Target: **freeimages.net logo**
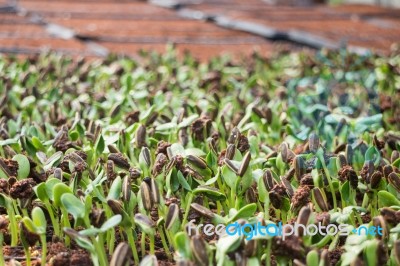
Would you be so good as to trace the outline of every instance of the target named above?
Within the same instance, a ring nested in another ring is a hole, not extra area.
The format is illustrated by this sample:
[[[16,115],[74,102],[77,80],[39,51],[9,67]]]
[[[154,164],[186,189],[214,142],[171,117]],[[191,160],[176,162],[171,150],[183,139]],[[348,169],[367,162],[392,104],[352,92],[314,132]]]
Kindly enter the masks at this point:
[[[242,224],[237,222],[231,223],[227,225],[219,224],[215,226],[212,224],[202,224],[194,225],[195,220],[191,220],[188,225],[189,229],[188,231],[190,235],[194,228],[199,234],[201,229],[205,235],[210,236],[217,234],[219,236],[225,234],[233,236],[234,235],[244,236],[246,240],[250,240],[257,236],[271,236],[269,237],[280,236],[284,241],[286,237],[294,235],[299,236],[299,235],[306,236],[312,236],[319,234],[323,236],[327,235],[331,235],[333,236],[339,234],[342,236],[346,236],[352,233],[360,235],[365,234],[374,236],[378,235],[383,236],[383,229],[379,226],[367,226],[363,225],[352,230],[347,224],[330,224],[326,226],[322,225],[321,223],[305,225],[297,223],[291,224],[283,224],[280,222],[277,224],[271,223],[263,226],[260,222],[253,224],[248,223]]]

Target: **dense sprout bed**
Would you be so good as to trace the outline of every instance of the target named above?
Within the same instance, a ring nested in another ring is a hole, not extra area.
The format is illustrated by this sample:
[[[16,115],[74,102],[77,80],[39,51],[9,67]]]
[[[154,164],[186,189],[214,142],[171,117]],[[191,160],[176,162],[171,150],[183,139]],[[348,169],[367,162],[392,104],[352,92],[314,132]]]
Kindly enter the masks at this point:
[[[142,54],[138,62],[125,58],[110,58],[102,60],[73,59],[55,54],[49,54],[20,59],[0,57],[0,265],[39,265],[86,265],[279,265],[400,265],[400,132],[400,56],[395,54],[385,58],[372,55],[360,56],[349,54],[345,51],[310,54],[280,52],[268,60],[255,54],[236,63],[226,58],[219,58],[202,65],[189,56],[179,60],[171,50],[164,55]],[[187,225],[190,220],[192,225],[205,224],[243,225],[302,224],[342,225],[350,231],[349,235],[329,234],[329,228],[310,236],[302,229],[290,236],[256,235],[250,239],[246,235],[210,234]],[[360,233],[356,228],[374,226],[381,229],[380,234]]]

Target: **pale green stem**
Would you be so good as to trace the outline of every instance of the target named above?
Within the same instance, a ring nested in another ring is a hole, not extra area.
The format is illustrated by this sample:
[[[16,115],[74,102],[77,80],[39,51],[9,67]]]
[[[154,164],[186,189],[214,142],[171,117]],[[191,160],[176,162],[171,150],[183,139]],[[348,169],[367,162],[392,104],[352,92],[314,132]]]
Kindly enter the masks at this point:
[[[141,248],[142,258],[144,258],[146,254],[145,251],[145,241],[146,235],[143,231],[142,233],[141,238]]]
[[[322,165],[328,181],[332,196],[334,207],[334,211],[337,211],[337,202],[336,195],[332,182],[331,177],[324,160],[323,155],[318,155],[318,158]]]
[[[182,220],[182,225],[186,225],[188,216],[190,210],[190,206],[192,202],[193,198],[193,194],[191,193],[190,192],[188,200],[186,204],[186,207],[183,222]]]
[[[41,265],[46,265],[47,249],[46,234],[42,234],[41,236],[40,234],[40,238],[42,246],[42,252],[41,261]]]
[[[271,264],[271,258],[270,254],[271,250],[271,244],[272,242],[269,238],[267,241],[267,246],[265,254],[266,256],[266,260],[265,262],[266,266],[270,266]]]
[[[169,260],[172,260],[172,257],[170,253],[169,248],[166,241],[164,231],[162,227],[160,227],[159,230],[161,241],[165,252]]]
[[[4,234],[0,233],[0,266],[5,266],[5,264],[3,252],[3,235]]]
[[[17,224],[13,208],[10,206],[8,207],[9,211],[8,213],[10,222],[11,232],[11,246],[16,246],[18,242],[18,237]]]
[[[60,233],[59,224],[54,215],[54,213],[52,207],[49,202],[49,201],[46,200],[44,203],[49,214],[51,222],[52,222],[53,227],[55,235],[60,236],[61,236]]]
[[[67,211],[63,208],[61,208],[62,215],[63,217],[63,221],[64,227],[71,228],[70,221],[69,223],[68,215]],[[65,244],[68,248],[70,245],[70,238],[69,236],[65,234],[65,236],[64,234]]]
[[[150,234],[149,236],[150,240],[150,254],[153,255],[154,255],[155,243],[154,238],[154,234]]]
[[[128,242],[131,248],[134,259],[135,265],[138,265],[139,263],[139,259],[138,254],[136,248],[136,246],[132,232],[132,229],[130,228],[124,228],[126,229],[126,233],[128,238]]]

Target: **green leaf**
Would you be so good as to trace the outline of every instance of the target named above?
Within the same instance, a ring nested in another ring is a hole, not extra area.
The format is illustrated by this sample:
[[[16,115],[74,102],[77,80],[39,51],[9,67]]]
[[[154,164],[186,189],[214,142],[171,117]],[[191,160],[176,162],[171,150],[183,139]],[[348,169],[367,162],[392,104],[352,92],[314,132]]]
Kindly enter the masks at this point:
[[[392,164],[394,166],[398,168],[400,168],[400,158],[396,159]]]
[[[46,181],[45,186],[46,192],[50,200],[54,201],[54,187],[58,184],[62,183],[61,180],[60,180],[56,178],[50,178]]]
[[[253,182],[253,177],[250,165],[241,179],[242,190],[242,194],[243,193],[250,187]]]
[[[49,198],[46,191],[46,183],[43,182],[38,185],[34,187],[34,190],[36,195],[40,200],[44,202],[48,200]]]
[[[247,219],[253,217],[256,210],[257,210],[257,206],[255,203],[251,203],[241,208],[229,221],[230,222],[235,221],[242,218]]]
[[[377,148],[373,146],[369,148],[368,149],[365,154],[365,161],[370,161],[374,162],[375,165],[380,162],[381,157],[380,153],[377,149]]]
[[[310,250],[312,251],[308,252],[306,259],[307,266],[318,266],[319,264],[319,256],[317,251],[315,250]]]
[[[259,266],[261,265],[259,259],[256,257],[251,257],[247,259],[247,263],[246,266]]]
[[[11,199],[9,198],[5,195],[1,193],[0,194],[0,206],[1,206],[5,208],[9,208],[11,204]]]
[[[122,216],[118,214],[116,215],[115,215],[110,218],[104,223],[103,224],[100,229],[102,232],[106,232],[106,231],[115,227],[119,225],[119,224],[122,220]]]
[[[78,140],[79,136],[79,132],[75,130],[70,132],[69,131],[69,136],[72,141],[74,141]]]
[[[361,126],[361,125],[366,126],[371,126],[380,124],[382,121],[382,114],[376,114],[376,115],[364,117],[357,118],[355,122],[355,124]]]
[[[33,223],[36,228],[36,233],[41,234],[45,234],[46,232],[47,223],[43,210],[39,207],[35,207],[32,211],[32,219]]]
[[[376,240],[369,240],[366,245],[366,247],[364,250],[364,254],[366,258],[367,264],[368,265],[377,265],[377,259],[378,261],[377,255],[378,257],[377,249],[378,251],[379,242]]]
[[[107,198],[108,201],[108,199],[112,199],[116,200],[120,198],[120,196],[122,188],[122,181],[120,176],[118,176],[113,182],[110,188]]]
[[[190,126],[198,117],[197,113],[183,119],[181,123],[178,124],[178,129],[184,128]]]
[[[350,198],[350,186],[349,181],[347,181],[342,185],[341,190],[341,195],[344,201],[349,202]]]
[[[200,149],[196,148],[189,148],[185,149],[185,156],[191,155],[199,157],[202,157],[206,155],[206,153]]]
[[[59,183],[54,186],[53,193],[53,197],[54,204],[56,207],[60,207],[61,205],[61,197],[66,193],[72,194],[72,189],[63,183]]]
[[[156,130],[159,131],[168,131],[176,128],[177,125],[176,122],[172,121],[171,122],[163,124],[156,126]]]
[[[222,168],[222,176],[225,182],[230,188],[234,188],[236,184],[237,174],[232,171],[225,165]]]
[[[181,257],[188,259],[190,259],[191,255],[191,251],[190,244],[188,237],[184,232],[178,232],[175,236],[174,241],[176,250]]]
[[[99,233],[103,233],[101,232],[103,231],[97,228],[92,227],[81,231],[79,231],[79,234],[83,236],[95,236],[99,234]]]
[[[289,211],[290,209],[290,201],[287,197],[283,197],[282,200],[282,209],[286,211]]]
[[[258,179],[258,194],[260,202],[261,202],[265,203],[267,200],[269,196],[269,193],[265,186],[263,178],[262,177]]]
[[[65,194],[61,196],[61,200],[62,204],[67,211],[71,214],[72,214],[76,222],[79,218],[84,218],[85,214],[85,205],[77,198],[72,194],[68,193],[65,193]]]
[[[40,139],[35,136],[34,135],[31,139],[32,145],[38,150],[45,151],[45,147],[40,140]]]
[[[181,184],[183,188],[189,191],[193,191],[192,190],[190,186],[185,178],[181,172],[182,171],[178,171],[177,174],[178,180],[180,184]]]
[[[96,145],[96,151],[99,155],[100,154],[104,151],[105,147],[105,143],[104,139],[102,135],[101,134],[98,138]]]
[[[185,150],[183,146],[182,145],[178,143],[175,143],[170,146],[171,150],[173,156],[180,155],[184,157],[186,156]]]
[[[12,159],[18,162],[18,179],[24,179],[29,176],[30,170],[30,164],[28,158],[24,155],[20,154],[16,154]]]
[[[70,228],[64,228],[64,232],[69,236],[81,247],[89,251],[89,252],[93,254],[95,251],[95,249],[93,245],[88,238],[80,234],[74,230]]]
[[[13,144],[17,144],[19,140],[19,136],[16,137],[12,139],[2,140],[0,140],[0,146],[10,145]]]
[[[23,219],[21,220],[24,225],[28,231],[33,232],[31,233],[36,233],[37,235],[38,231],[38,230],[32,221],[32,220],[27,217],[23,217],[25,218],[21,218]]]
[[[222,201],[226,200],[226,194],[220,191],[216,188],[214,188],[206,186],[198,186],[193,192],[193,194],[202,194],[214,201]]]
[[[213,177],[206,181],[205,185],[208,186],[213,184],[217,181],[220,176],[218,173],[217,175]]]
[[[219,252],[224,255],[228,253],[237,249],[240,245],[242,241],[242,237],[237,234],[233,234],[235,235],[225,235],[221,236],[216,245],[217,247],[218,252]]]
[[[210,151],[207,155],[206,158],[206,162],[209,168],[210,167],[211,169],[215,169],[213,167],[217,165],[217,158],[214,153]]]
[[[400,201],[393,195],[390,193],[386,191],[379,191],[378,194],[378,202],[379,208],[385,207],[389,207],[395,205],[400,205]]]

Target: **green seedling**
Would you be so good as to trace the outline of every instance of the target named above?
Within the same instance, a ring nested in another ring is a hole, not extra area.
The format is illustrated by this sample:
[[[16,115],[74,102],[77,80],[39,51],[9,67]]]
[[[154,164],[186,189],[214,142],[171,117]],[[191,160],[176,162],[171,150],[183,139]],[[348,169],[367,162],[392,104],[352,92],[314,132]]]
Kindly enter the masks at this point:
[[[150,243],[150,254],[154,256],[154,244],[155,246],[154,239],[155,231],[154,226],[155,228],[155,223],[148,217],[145,215],[138,213],[136,214],[135,215],[135,222],[140,228],[142,232],[141,241],[142,256],[144,257],[145,253],[145,239],[146,235],[149,235]]]
[[[22,221],[25,227],[31,232],[36,234],[40,236],[40,240],[42,249],[41,251],[42,255],[41,260],[41,265],[46,265],[47,248],[46,233],[47,222],[44,214],[41,208],[37,207],[36,207],[32,210],[31,217],[33,218],[26,217],[22,217]]]
[[[18,179],[24,179],[27,177],[28,177],[30,170],[30,165],[29,161],[27,157],[21,154],[16,154],[12,159],[18,162]]]
[[[11,199],[4,195],[0,193],[0,206],[6,208],[8,216],[10,222],[11,236],[11,246],[16,246],[18,241],[18,231],[14,208],[12,204],[12,199]]]
[[[103,266],[107,265],[107,261],[105,257],[106,256],[101,256],[102,253],[98,253],[104,248],[97,245],[97,241],[94,242],[96,243],[91,242],[96,238],[92,237],[92,241],[89,237],[82,235],[78,232],[74,230],[71,228],[64,228],[64,233],[70,237],[72,239],[81,247],[89,252],[91,256],[92,262],[93,262],[95,266]]]
[[[177,251],[179,258],[180,259],[185,259],[190,260],[192,255],[192,253],[190,247],[190,241],[188,236],[183,232],[180,232],[176,234],[174,238],[174,246],[176,251]]]
[[[4,237],[2,232],[0,232],[0,266],[5,266],[5,263],[3,251],[3,245]],[[29,263],[28,257],[27,259],[27,265],[29,266],[28,261]]]
[[[23,223],[20,223],[19,227],[20,231],[20,237],[21,243],[23,247],[25,255],[26,265],[29,266],[31,265],[31,255],[29,243],[28,243],[23,231]]]
[[[49,214],[54,230],[55,235],[60,236],[59,221],[54,217],[56,217],[54,213],[53,207],[51,205],[50,200],[54,201],[54,199],[52,191],[55,185],[61,183],[60,179],[52,178],[48,180],[44,183],[38,184],[35,188],[35,193],[38,198],[43,202]]]
[[[71,255],[70,238],[88,251],[94,264],[115,266],[171,264],[188,265],[272,265],[325,265],[335,250],[345,250],[337,263],[343,265],[399,265],[399,229],[396,218],[400,209],[400,155],[398,73],[400,62],[396,49],[387,57],[373,54],[357,55],[343,49],[336,51],[323,50],[310,53],[285,51],[267,59],[256,53],[239,61],[223,57],[200,63],[188,54],[178,58],[175,50],[168,46],[165,54],[141,52],[137,62],[127,57],[111,56],[100,60],[73,59],[67,56],[50,53],[21,59],[5,56],[0,58],[0,101],[3,105],[0,128],[0,204],[7,213],[0,231],[4,233],[0,246],[4,245],[10,231],[12,247],[21,244],[27,254],[27,239],[17,222],[31,220],[32,228],[43,233],[27,210],[40,206],[46,214],[47,223],[53,227],[55,236],[64,240]],[[303,225],[341,223],[352,229],[361,226],[381,225],[385,230],[382,238],[352,234],[348,236],[307,235],[303,233],[290,237],[291,245],[270,236],[256,236],[250,241],[238,236],[223,236],[214,241],[198,236],[187,224],[194,216],[197,224],[260,223],[264,224],[294,221]],[[136,246],[144,245],[140,262]],[[161,240],[163,249],[158,249],[157,240]]]
[[[97,255],[99,262],[100,265],[104,265],[105,262],[105,265],[107,261],[106,254],[104,248],[105,238],[105,234],[110,230],[119,225],[122,220],[122,216],[120,215],[115,215],[110,218],[104,223],[102,224],[100,228],[91,227],[86,229],[79,232],[79,235],[90,237],[94,246],[96,255]]]

